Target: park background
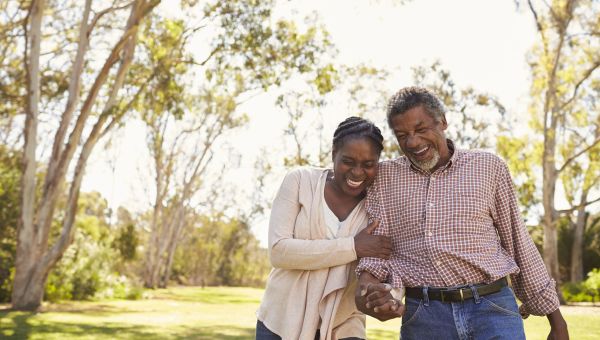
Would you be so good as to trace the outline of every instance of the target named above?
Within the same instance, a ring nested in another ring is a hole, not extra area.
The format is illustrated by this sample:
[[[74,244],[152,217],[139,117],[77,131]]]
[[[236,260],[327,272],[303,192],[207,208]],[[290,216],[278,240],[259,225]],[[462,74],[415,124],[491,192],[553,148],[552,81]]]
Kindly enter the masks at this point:
[[[441,97],[448,110],[449,135],[460,147],[485,149],[500,155],[509,165],[527,226],[552,276],[557,280],[573,339],[600,337],[600,312],[593,305],[600,297],[600,45],[600,2],[588,0],[537,1],[413,0],[315,1],[235,0],[225,1],[123,0],[10,0],[0,3],[0,304],[0,336],[11,338],[157,338],[252,339],[256,310],[270,267],[265,246],[270,203],[285,172],[298,165],[329,166],[331,137],[338,122],[351,114],[371,119],[385,131],[385,160],[400,153],[385,122],[385,102],[400,86],[425,85]],[[397,338],[399,320],[384,324],[369,319],[369,339]],[[548,326],[544,318],[532,317],[525,321],[528,338],[545,338]]]

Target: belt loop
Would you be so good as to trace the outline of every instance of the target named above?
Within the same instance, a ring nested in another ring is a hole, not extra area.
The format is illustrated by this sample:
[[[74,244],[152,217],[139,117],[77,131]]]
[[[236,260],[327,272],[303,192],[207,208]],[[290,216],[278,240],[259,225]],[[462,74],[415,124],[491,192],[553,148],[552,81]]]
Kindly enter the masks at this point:
[[[473,285],[469,285],[470,288],[472,292],[475,303],[478,304],[482,301],[481,300],[476,287]]]
[[[423,286],[422,290],[423,294],[423,301],[425,306],[429,306],[428,286]]]

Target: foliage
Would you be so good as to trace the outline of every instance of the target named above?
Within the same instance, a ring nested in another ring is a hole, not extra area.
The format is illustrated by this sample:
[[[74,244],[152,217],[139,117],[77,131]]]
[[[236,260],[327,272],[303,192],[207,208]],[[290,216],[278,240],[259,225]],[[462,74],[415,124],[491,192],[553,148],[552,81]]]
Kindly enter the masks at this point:
[[[113,242],[113,246],[119,253],[121,257],[124,261],[131,261],[137,259],[137,248],[140,242],[138,234],[133,223],[129,223],[117,230],[117,234]]]
[[[181,283],[204,286],[212,285],[251,286],[258,287],[263,286],[270,267],[265,249],[260,247],[258,242],[246,223],[237,219],[229,219],[219,214],[215,216],[199,216],[195,222],[186,228],[183,239],[175,255],[173,274],[173,278]]]
[[[96,192],[82,194],[79,201],[75,235],[73,244],[69,247],[56,267],[49,275],[45,291],[45,299],[49,301],[68,300],[84,300],[103,297],[118,298],[139,297],[139,288],[135,287],[134,281],[118,271],[120,260],[128,261],[130,255],[123,255],[120,248],[114,249],[115,236],[126,240],[121,242],[127,252],[131,252],[131,239],[137,237],[132,224],[126,225],[118,235],[109,225],[107,202]]]
[[[565,300],[569,302],[596,302],[600,301],[600,268],[595,268],[587,274],[587,278],[585,281],[576,283],[569,282],[562,285],[561,287]]]
[[[14,275],[14,265],[16,245],[16,234],[19,216],[19,185],[20,177],[19,166],[20,160],[19,153],[13,151],[0,144],[0,303],[5,302],[9,302],[12,289],[12,279]]]

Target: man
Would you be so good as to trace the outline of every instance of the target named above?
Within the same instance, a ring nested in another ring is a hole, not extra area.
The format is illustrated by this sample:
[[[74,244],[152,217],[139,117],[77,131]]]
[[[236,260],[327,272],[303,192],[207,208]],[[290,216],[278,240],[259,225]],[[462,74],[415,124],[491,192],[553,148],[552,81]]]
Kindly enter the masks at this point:
[[[549,339],[568,339],[567,326],[560,312],[554,281],[548,274],[520,216],[511,177],[505,163],[495,155],[481,151],[457,149],[445,136],[447,126],[444,107],[434,94],[423,88],[411,87],[402,89],[391,98],[386,117],[405,156],[381,163],[378,175],[367,196],[367,210],[371,219],[379,219],[380,226],[375,233],[391,236],[394,249],[390,260],[362,258],[357,269],[359,280],[356,297],[358,309],[383,321],[403,314],[401,339],[480,339],[484,338],[525,339],[522,319],[530,314],[547,316],[551,327]],[[406,288],[405,306],[400,304],[398,293]],[[518,309],[514,294],[524,303]]]

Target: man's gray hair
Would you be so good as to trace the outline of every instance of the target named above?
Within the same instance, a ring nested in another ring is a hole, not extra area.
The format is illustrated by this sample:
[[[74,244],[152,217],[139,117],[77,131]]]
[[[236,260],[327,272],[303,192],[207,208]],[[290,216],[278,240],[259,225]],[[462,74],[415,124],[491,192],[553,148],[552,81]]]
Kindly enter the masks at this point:
[[[391,128],[391,121],[394,116],[401,114],[416,107],[422,106],[428,114],[438,122],[442,121],[445,117],[445,107],[433,92],[425,88],[412,86],[414,87],[406,87],[401,89],[389,100],[387,108],[387,116],[388,124]]]

